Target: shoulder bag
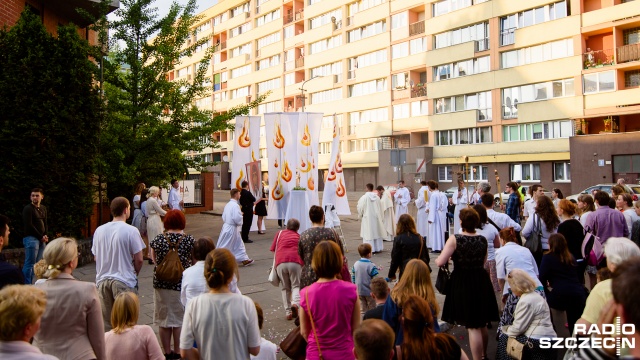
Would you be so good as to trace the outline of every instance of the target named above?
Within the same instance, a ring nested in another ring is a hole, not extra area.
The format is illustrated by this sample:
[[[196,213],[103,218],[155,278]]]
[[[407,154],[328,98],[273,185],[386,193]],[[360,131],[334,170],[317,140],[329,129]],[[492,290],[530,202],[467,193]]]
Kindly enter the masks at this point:
[[[282,229],[278,234],[277,238],[276,239],[276,245],[274,251],[274,257],[272,266],[269,271],[268,280],[268,282],[272,284],[273,286],[278,287],[280,284],[280,280],[277,274],[276,267],[276,259],[277,247],[280,235],[281,235],[282,231]]]
[[[300,332],[300,327],[298,326],[291,331],[280,344],[280,348],[285,355],[294,360],[306,360],[306,355],[307,341],[303,337]]]
[[[438,272],[435,286],[438,291],[443,295],[447,295],[449,291],[450,285],[450,272],[447,263],[447,265],[440,267]]]
[[[182,234],[175,243],[172,244],[165,233],[163,236],[169,245],[169,251],[162,260],[156,267],[155,272],[156,279],[168,283],[178,283],[181,281],[184,268],[180,260],[178,250],[181,241],[184,235]]]
[[[542,226],[540,216],[534,213],[534,228],[532,232],[525,242],[524,246],[529,249],[534,256],[538,256],[542,254]]]
[[[581,250],[583,257],[588,265],[593,266],[597,266],[601,262],[604,257],[604,249],[600,237],[596,236],[597,230],[592,231],[589,227],[585,227],[584,232],[585,236],[582,243]]]
[[[308,299],[308,292],[310,291],[306,291],[305,294],[306,302],[308,309],[307,311],[314,335],[314,337],[318,350],[319,360],[324,360],[321,350],[318,337],[317,334],[314,321],[311,312],[311,306]]]
[[[516,337],[509,336],[507,343],[507,355],[513,359],[520,360],[523,358],[524,347],[527,346],[527,348],[532,349],[534,345],[530,340],[530,337],[527,337],[527,340],[523,343],[519,342]],[[536,329],[541,320],[539,320],[532,332]]]

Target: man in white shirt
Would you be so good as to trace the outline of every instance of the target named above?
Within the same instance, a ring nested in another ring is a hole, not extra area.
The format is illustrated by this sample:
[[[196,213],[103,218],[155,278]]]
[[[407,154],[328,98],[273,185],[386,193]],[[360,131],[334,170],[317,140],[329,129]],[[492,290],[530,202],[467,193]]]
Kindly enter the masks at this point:
[[[481,201],[487,212],[487,217],[497,225],[499,231],[507,227],[513,227],[516,232],[520,232],[522,228],[520,224],[513,220],[506,214],[497,212],[493,210],[494,198],[492,194],[488,193],[484,193],[481,197]]]
[[[415,204],[417,208],[416,225],[418,232],[425,240],[428,234],[428,217],[427,210],[429,198],[429,187],[427,186],[427,182],[423,180],[421,183],[422,187],[419,189],[417,197]]]
[[[448,200],[445,194],[439,191],[437,182],[431,180],[427,183],[431,192],[429,201],[428,214],[429,229],[428,242],[429,246],[434,253],[440,253],[443,248],[445,243],[446,219],[446,212]]]
[[[404,214],[408,213],[408,204],[411,199],[409,190],[405,186],[404,180],[400,180],[398,184],[398,188],[395,193],[394,198],[396,203],[396,207],[395,222],[397,223],[400,216]]]
[[[180,197],[179,190],[179,184],[178,180],[174,179],[170,182],[172,187],[170,190],[168,200],[168,205],[170,209],[177,210],[183,210],[183,202]]]
[[[99,297],[101,301],[105,332],[111,331],[111,311],[115,299],[120,293],[130,291],[136,293],[138,285],[137,276],[141,269],[143,261],[142,251],[145,247],[139,231],[137,228],[126,223],[131,211],[129,201],[123,197],[117,197],[111,203],[110,208],[114,220],[97,228],[94,234],[92,250],[96,263],[96,281]]]
[[[366,185],[368,192],[363,195],[359,200],[357,206],[358,215],[361,221],[361,232],[360,234],[364,242],[371,245],[373,254],[383,251],[383,238],[386,234],[382,220],[382,213],[380,199],[378,193],[374,188],[373,184],[370,183]]]
[[[531,200],[524,202],[524,208],[523,215],[526,221],[527,218],[535,213],[535,208],[537,204],[537,200],[539,196],[545,196],[543,187],[539,184],[535,184],[530,187]]]

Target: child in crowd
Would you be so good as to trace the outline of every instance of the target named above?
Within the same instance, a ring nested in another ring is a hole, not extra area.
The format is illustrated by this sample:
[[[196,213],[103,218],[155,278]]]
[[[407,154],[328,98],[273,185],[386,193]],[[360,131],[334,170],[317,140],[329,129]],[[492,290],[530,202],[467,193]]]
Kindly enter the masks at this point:
[[[45,282],[47,279],[44,275],[47,270],[47,266],[48,266],[45,260],[41,258],[41,260],[37,262],[34,266],[34,273],[37,279],[35,283],[35,284],[39,284]]]
[[[372,319],[382,319],[383,309],[390,290],[387,281],[381,277],[376,277],[371,280],[370,289],[371,287],[371,295],[376,305],[373,309],[366,311],[364,315],[363,320]]]
[[[605,280],[610,279],[611,279],[612,275],[611,271],[606,267],[599,269],[596,274],[597,282],[598,283]]]
[[[363,313],[375,307],[375,303],[371,295],[371,279],[378,275],[378,267],[370,261],[372,254],[372,248],[370,244],[363,243],[358,246],[358,252],[361,257],[352,267],[352,282],[356,284],[361,307],[361,312]]]
[[[276,360],[279,351],[276,345],[262,337],[260,344],[260,351],[258,355],[250,355],[251,360]],[[259,329],[262,331],[263,324],[264,320],[263,310],[259,304],[254,302],[256,309],[258,320]]]

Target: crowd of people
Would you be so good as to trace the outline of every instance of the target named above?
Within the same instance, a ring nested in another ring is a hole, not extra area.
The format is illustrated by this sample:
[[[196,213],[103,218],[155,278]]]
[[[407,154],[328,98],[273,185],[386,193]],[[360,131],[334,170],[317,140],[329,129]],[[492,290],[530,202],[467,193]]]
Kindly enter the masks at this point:
[[[304,359],[328,359],[555,359],[558,351],[543,346],[543,339],[605,335],[573,331],[613,324],[617,315],[623,323],[640,325],[640,277],[640,247],[632,235],[640,230],[640,208],[622,188],[613,187],[613,199],[604,191],[578,198],[577,205],[565,199],[557,188],[549,199],[538,184],[530,187],[531,200],[524,202],[517,182],[509,182],[504,189],[510,194],[503,213],[495,210],[490,184],[482,182],[471,195],[461,181],[450,202],[434,180],[423,183],[416,199],[416,220],[407,211],[413,197],[401,181],[395,194],[371,183],[357,205],[363,243],[357,248],[360,259],[349,266],[342,241],[334,229],[325,227],[323,208],[314,205],[308,210],[311,227],[299,234],[300,220],[291,219],[274,236],[271,246],[286,320],[295,320],[299,334],[306,342]],[[113,220],[95,229],[91,250],[96,262],[96,284],[76,280],[72,275],[78,264],[78,245],[74,239],[62,237],[49,241],[42,189],[34,189],[24,213],[26,260],[22,271],[0,260],[0,359],[277,359],[278,346],[260,335],[264,319],[262,307],[240,292],[238,266],[251,266],[244,244],[249,242],[246,212],[263,202],[234,188],[222,215],[223,225],[216,245],[211,237],[195,238],[184,231],[187,224],[177,189],[169,194],[168,204],[161,203],[157,186],[147,189],[144,185],[137,187],[132,202],[120,196],[110,203]],[[153,264],[154,321],[159,337],[150,326],[137,324],[140,311],[138,276],[145,259]],[[441,331],[439,320],[466,328],[469,334],[470,355],[465,352],[455,338]],[[384,251],[384,241],[392,238],[391,265],[385,277],[371,256]],[[618,356],[607,349],[589,348],[573,351],[574,358],[614,359]],[[0,251],[10,235],[9,219],[0,215]],[[438,289],[433,285],[429,253],[436,253],[435,266],[440,269]],[[640,358],[640,348],[622,348],[622,355]],[[436,298],[437,291],[446,296],[442,310]],[[488,327],[497,326],[497,338],[488,337]],[[496,342],[497,353],[487,353],[490,342]],[[451,209],[455,217],[452,226],[445,216]]]

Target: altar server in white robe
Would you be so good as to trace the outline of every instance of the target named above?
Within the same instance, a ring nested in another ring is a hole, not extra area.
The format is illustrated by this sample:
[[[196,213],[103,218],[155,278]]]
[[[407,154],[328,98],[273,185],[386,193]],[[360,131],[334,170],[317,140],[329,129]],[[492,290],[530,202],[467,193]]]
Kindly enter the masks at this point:
[[[462,209],[467,207],[469,202],[468,190],[465,188],[464,183],[462,179],[458,179],[458,187],[457,192],[454,193],[452,197],[453,203],[455,204],[454,219],[454,234],[459,234],[461,227],[461,223],[459,215],[461,210]]]
[[[445,239],[446,213],[446,209],[448,201],[446,195],[438,190],[438,186],[437,182],[430,180],[428,184],[431,192],[429,200],[428,215],[429,228],[428,243],[433,252],[440,253],[444,247]]]
[[[398,188],[396,191],[394,196],[396,204],[395,219],[396,224],[400,216],[404,214],[408,213],[408,205],[411,199],[409,190],[405,187],[405,183],[401,180],[398,184]]]
[[[245,266],[252,264],[253,260],[248,257],[245,247],[240,234],[240,227],[243,222],[243,216],[239,205],[240,191],[234,188],[230,192],[231,198],[224,208],[222,216],[223,224],[217,243],[217,248],[225,248],[232,252],[237,262]]]
[[[422,187],[419,189],[417,197],[415,204],[417,208],[417,215],[416,224],[418,233],[425,239],[428,235],[428,217],[427,210],[429,198],[429,187],[427,186],[427,182],[423,180],[421,183]]]
[[[394,240],[395,234],[396,225],[395,220],[395,214],[393,202],[390,191],[385,191],[383,186],[379,185],[376,189],[378,192],[381,199],[380,202],[382,217],[383,224],[385,232],[383,234],[383,241],[387,241],[391,242]]]
[[[382,214],[380,200],[378,193],[374,188],[373,184],[370,183],[366,185],[368,192],[363,195],[359,200],[357,206],[358,215],[361,222],[361,236],[364,242],[371,245],[373,254],[383,251],[383,237],[386,233],[382,219]]]

